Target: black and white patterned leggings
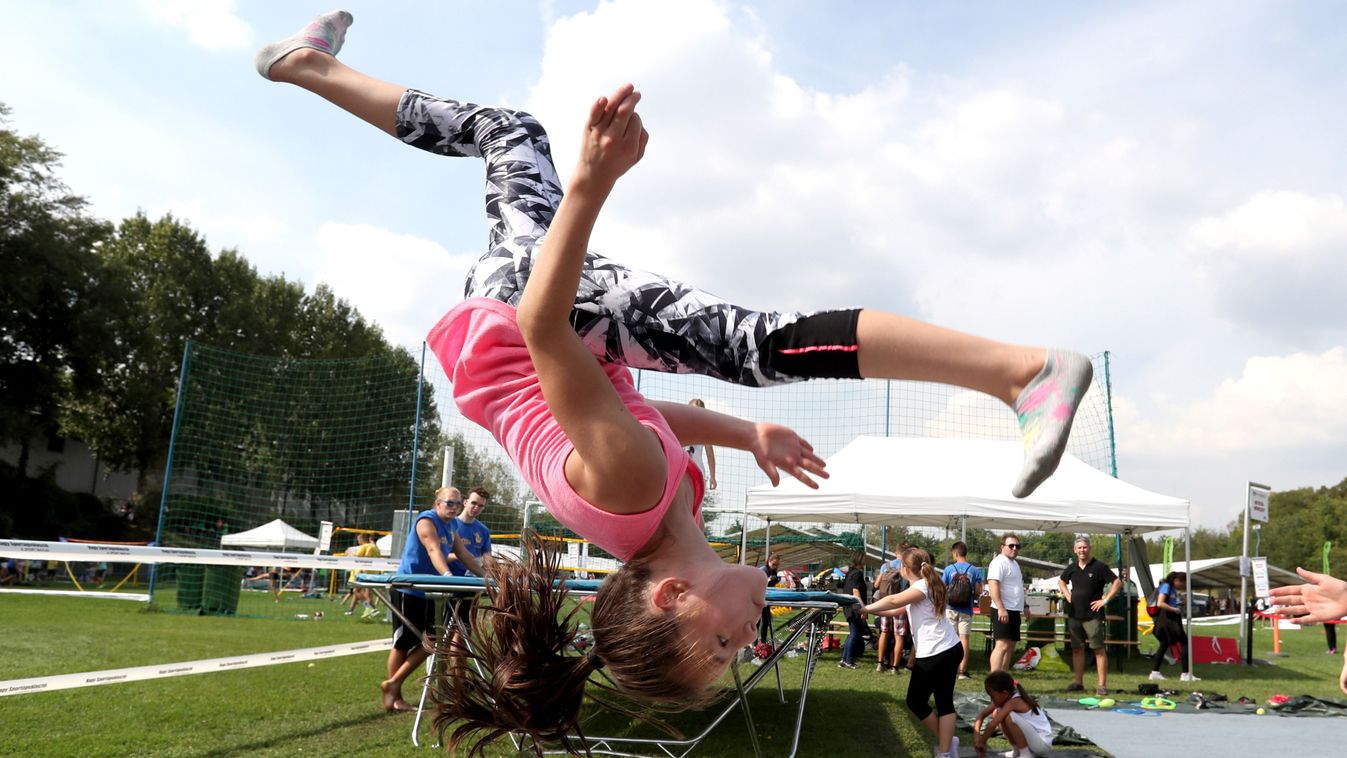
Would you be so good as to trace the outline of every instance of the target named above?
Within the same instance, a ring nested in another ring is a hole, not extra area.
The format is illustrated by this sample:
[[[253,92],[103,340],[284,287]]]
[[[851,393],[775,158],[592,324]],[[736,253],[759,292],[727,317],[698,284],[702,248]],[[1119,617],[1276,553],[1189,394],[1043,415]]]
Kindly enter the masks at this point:
[[[766,386],[817,377],[858,378],[856,338],[857,310],[798,313],[760,312],[730,304],[708,293],[658,275],[630,269],[590,252],[586,257],[570,320],[585,344],[600,359],[636,368],[704,375],[747,386]],[[397,136],[405,143],[439,155],[483,158],[486,163],[486,209],[489,228],[489,251],[473,265],[465,284],[465,297],[489,297],[517,307],[537,251],[564,194],[550,155],[549,139],[541,125],[527,113],[457,102],[408,89],[397,110]]]

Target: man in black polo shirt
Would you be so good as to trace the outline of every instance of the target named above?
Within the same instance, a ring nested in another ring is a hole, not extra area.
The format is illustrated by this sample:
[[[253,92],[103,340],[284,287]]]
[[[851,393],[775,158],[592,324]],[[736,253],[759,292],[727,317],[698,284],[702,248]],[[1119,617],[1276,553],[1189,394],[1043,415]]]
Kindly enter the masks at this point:
[[[1068,599],[1067,624],[1073,649],[1074,679],[1067,691],[1082,691],[1086,644],[1094,651],[1098,678],[1097,695],[1107,695],[1107,655],[1104,638],[1105,606],[1120,590],[1121,582],[1107,565],[1093,558],[1089,538],[1082,536],[1075,539],[1074,550],[1078,561],[1069,564],[1059,578],[1059,587],[1063,597]]]

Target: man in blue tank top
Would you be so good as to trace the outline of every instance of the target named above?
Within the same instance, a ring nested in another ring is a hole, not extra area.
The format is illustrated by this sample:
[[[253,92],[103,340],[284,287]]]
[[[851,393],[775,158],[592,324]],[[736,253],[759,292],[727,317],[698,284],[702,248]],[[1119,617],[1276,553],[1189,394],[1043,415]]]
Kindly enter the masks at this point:
[[[436,491],[434,507],[417,515],[409,532],[399,568],[399,573],[451,575],[448,556],[451,552],[470,570],[478,576],[483,576],[481,565],[457,534],[454,524],[463,501],[458,488],[444,487]],[[381,683],[382,701],[385,709],[391,711],[415,710],[402,697],[401,684],[417,669],[429,654],[428,645],[433,642],[434,602],[421,591],[407,589],[390,592],[390,601],[398,612],[393,614],[393,645],[388,658],[388,679]],[[403,622],[402,617],[410,621],[414,628]]]

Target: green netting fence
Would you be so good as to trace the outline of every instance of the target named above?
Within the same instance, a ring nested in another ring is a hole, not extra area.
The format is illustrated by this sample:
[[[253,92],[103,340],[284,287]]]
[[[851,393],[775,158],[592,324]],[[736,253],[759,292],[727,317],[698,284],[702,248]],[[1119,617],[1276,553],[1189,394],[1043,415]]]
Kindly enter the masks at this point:
[[[395,511],[428,508],[450,453],[453,484],[464,489],[485,484],[494,496],[482,518],[495,534],[517,534],[525,523],[546,533],[573,537],[547,516],[490,435],[456,413],[445,372],[424,348],[416,355],[403,351],[352,360],[309,360],[243,355],[192,343],[186,350],[160,522],[162,546],[219,548],[221,536],[248,530],[278,518],[305,534],[317,536],[322,520],[339,527],[331,551],[338,554],[354,543],[354,535],[340,528],[391,530]],[[997,401],[979,393],[931,383],[890,381],[817,381],[763,389],[744,388],[701,377],[635,371],[638,389],[650,399],[681,402],[700,397],[709,409],[794,427],[826,458],[860,435],[1018,439],[1014,415]],[[345,576],[280,575],[287,590],[277,599],[260,566],[238,581],[244,588],[237,600],[212,598],[204,587],[228,584],[221,575],[175,581],[173,567],[161,567],[155,589],[155,604],[188,612],[230,612],[289,617],[333,609],[332,590],[342,593]],[[762,560],[764,523],[742,513],[747,490],[766,481],[748,453],[715,448],[716,489],[708,490],[704,508],[708,536],[736,545],[747,528],[750,561]],[[1110,474],[1116,474],[1111,416],[1109,355],[1095,355],[1096,381],[1082,404],[1068,449],[1087,463]],[[775,537],[823,545],[815,562],[823,564],[861,542],[856,525],[840,524],[773,524]],[[175,597],[184,584],[187,597]]]

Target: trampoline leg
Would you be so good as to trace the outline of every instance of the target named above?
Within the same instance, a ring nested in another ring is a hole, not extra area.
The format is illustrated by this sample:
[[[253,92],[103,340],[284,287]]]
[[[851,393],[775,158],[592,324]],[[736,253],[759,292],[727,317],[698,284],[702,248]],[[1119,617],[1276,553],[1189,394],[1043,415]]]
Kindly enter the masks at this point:
[[[808,690],[817,661],[821,640],[819,632],[820,623],[828,623],[825,618],[821,622],[817,621],[811,625],[810,634],[797,713],[797,718],[789,756],[794,758],[798,750],[798,745],[803,723]]]
[[[778,657],[776,665],[774,665],[779,701],[782,705],[786,704],[783,682],[779,666],[780,658]],[[769,635],[770,643],[774,652],[777,648],[776,627],[774,623],[769,624]]]
[[[753,749],[753,754],[758,758],[762,758],[762,753],[759,743],[747,696],[740,674],[738,665],[731,665],[740,707],[745,717],[749,736]]]
[[[429,680],[428,677],[423,687],[411,731],[411,740],[414,747],[421,747],[419,739],[419,730],[424,710],[429,688]],[[436,656],[434,653],[428,656],[426,661],[427,667],[427,675],[433,673]]]

